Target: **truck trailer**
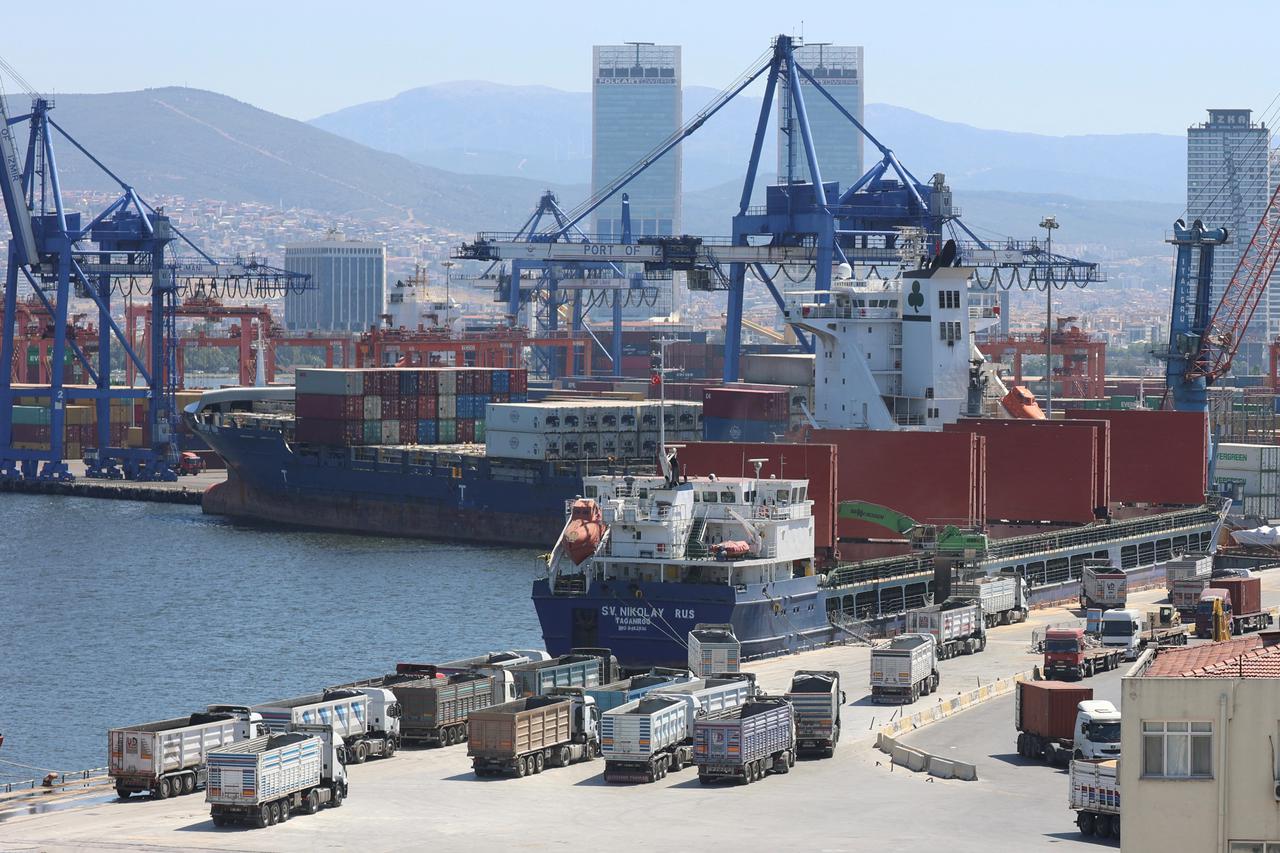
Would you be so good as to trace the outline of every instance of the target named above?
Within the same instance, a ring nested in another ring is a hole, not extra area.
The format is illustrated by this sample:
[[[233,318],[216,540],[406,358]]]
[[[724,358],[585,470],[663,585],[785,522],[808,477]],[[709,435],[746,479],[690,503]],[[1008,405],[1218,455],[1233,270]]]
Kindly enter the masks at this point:
[[[648,672],[595,687],[586,689],[585,693],[593,698],[601,714],[615,707],[634,701],[653,691],[695,681],[694,675],[685,670],[662,668],[653,668]]]
[[[1015,573],[1001,573],[954,584],[952,588],[952,596],[958,599],[971,599],[979,602],[987,628],[998,625],[1018,623],[1025,620],[1029,609],[1025,578]]]
[[[392,690],[382,687],[361,687],[357,688],[331,688],[320,693],[273,701],[254,706],[252,710],[260,714],[273,733],[284,733],[295,730],[298,725],[331,725],[346,747],[346,755],[352,764],[361,764],[370,757],[392,757],[399,748],[401,706]]]
[[[906,615],[906,632],[928,634],[934,637],[939,659],[946,659],[962,654],[972,654],[985,650],[986,640],[985,620],[979,603],[972,600],[951,598],[941,604],[908,611]]]
[[[1123,570],[1115,568],[1106,560],[1086,560],[1082,570],[1080,604],[1082,609],[1097,608],[1123,608],[1127,601],[1127,576]]]
[[[246,823],[260,828],[289,820],[293,812],[314,814],[323,806],[339,807],[349,792],[341,738],[329,725],[299,725],[295,731],[259,737],[209,754],[209,783],[206,794],[214,824],[219,827],[234,822]]]
[[[1083,628],[1068,629],[1049,629],[1045,632],[1043,670],[1045,677],[1051,679],[1074,680],[1090,677],[1097,672],[1108,671],[1119,666],[1124,652],[1120,648],[1092,645],[1097,641],[1090,638]]]
[[[796,742],[795,751],[797,755],[813,755],[829,758],[833,756],[840,736],[841,724],[841,707],[845,700],[845,694],[840,688],[840,674],[836,671],[800,670],[794,673],[790,688],[784,697],[793,707],[796,731]]]
[[[723,780],[735,780],[745,784],[760,780],[768,773],[788,773],[795,761],[795,726],[793,709],[789,702],[779,697],[758,696],[723,715],[699,719],[694,724],[693,735],[694,761],[698,768],[700,783],[706,785]]]
[[[1180,614],[1173,605],[1161,605],[1154,610],[1146,613],[1132,608],[1109,610],[1102,613],[1101,640],[1104,647],[1122,650],[1125,660],[1135,660],[1148,646],[1162,646],[1185,645],[1187,640],[1187,627],[1182,625]]]
[[[940,683],[940,676],[937,669],[937,646],[934,636],[924,633],[905,633],[892,638],[888,644],[871,648],[870,679],[873,702],[907,704],[935,691]]]
[[[1196,617],[1196,636],[1207,637],[1212,635],[1212,597],[1222,598],[1222,606],[1226,616],[1229,631],[1233,636],[1267,627],[1274,621],[1271,613],[1263,609],[1261,595],[1261,578],[1256,577],[1222,576],[1211,579],[1197,606]]]
[[[1120,828],[1121,824],[1118,761],[1114,759],[1102,760],[1077,760],[1071,762],[1069,773],[1070,781],[1070,808],[1076,811],[1076,822],[1081,835],[1120,840]]]
[[[599,731],[599,714],[592,698],[578,693],[574,695],[551,695],[525,697],[471,714],[468,750],[476,777],[510,774],[519,777],[539,773],[547,766],[555,767],[592,759],[600,754]]]
[[[260,715],[245,707],[213,705],[205,712],[177,718],[108,730],[108,773],[120,798],[125,799],[136,793],[148,792],[158,800],[189,793],[206,786],[206,758],[210,752],[256,736],[267,731]]]
[[[1203,554],[1192,554],[1165,563],[1166,590],[1171,593],[1176,585],[1181,581],[1196,580],[1209,581],[1213,571],[1213,559],[1211,555]]]
[[[688,662],[690,671],[697,677],[704,677],[718,673],[731,673],[740,671],[741,655],[741,645],[735,634],[731,624],[697,623],[688,636]]]
[[[1093,689],[1056,681],[1018,681],[1015,697],[1015,726],[1018,732],[1017,749],[1019,756],[1033,760],[1044,760],[1055,766],[1065,767],[1071,758],[1114,758],[1120,755],[1120,714],[1110,702],[1093,699]]]
[[[576,652],[543,661],[531,661],[506,668],[514,680],[516,697],[544,696],[556,687],[577,687],[590,688],[616,680],[617,660],[606,652],[604,657],[594,654],[584,654]]]

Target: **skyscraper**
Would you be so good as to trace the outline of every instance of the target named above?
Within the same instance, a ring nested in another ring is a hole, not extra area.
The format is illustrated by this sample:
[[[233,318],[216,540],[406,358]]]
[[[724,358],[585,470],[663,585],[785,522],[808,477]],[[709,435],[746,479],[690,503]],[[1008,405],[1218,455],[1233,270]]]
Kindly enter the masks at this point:
[[[593,48],[593,132],[592,193],[606,186],[682,126],[681,46],[630,43],[619,45],[598,45]],[[633,236],[678,234],[681,230],[682,150],[677,146],[622,190],[629,196]],[[611,198],[593,213],[592,230],[606,240],[621,238],[621,192]],[[673,298],[674,282],[655,282],[660,285],[658,303],[625,311],[628,317],[667,315],[677,306]]]
[[[305,292],[287,294],[285,308],[285,325],[292,330],[339,331],[360,332],[380,323],[380,317],[386,310],[385,249],[382,244],[344,240],[340,236],[330,240],[286,246],[284,267],[290,271],[310,274],[312,287]]]
[[[1269,173],[1269,131],[1264,124],[1252,122],[1249,109],[1210,109],[1208,122],[1188,128],[1187,203],[1188,221],[1200,219],[1209,227],[1227,227],[1229,240],[1215,251],[1210,305],[1216,307],[1266,208],[1272,185]],[[1280,335],[1280,295],[1269,288],[1264,300],[1249,327],[1246,340],[1237,357],[1251,366],[1260,366],[1265,348],[1258,343]]]
[[[805,105],[819,166],[824,181],[838,181],[842,189],[847,188],[863,174],[863,136],[809,81],[801,78],[800,89]],[[807,44],[795,49],[795,58],[842,106],[861,123],[864,113],[864,79],[863,48],[859,46],[840,46],[828,44]],[[809,181],[809,172],[803,143],[785,79],[778,91],[778,174],[780,182],[785,182],[789,175],[796,181]]]

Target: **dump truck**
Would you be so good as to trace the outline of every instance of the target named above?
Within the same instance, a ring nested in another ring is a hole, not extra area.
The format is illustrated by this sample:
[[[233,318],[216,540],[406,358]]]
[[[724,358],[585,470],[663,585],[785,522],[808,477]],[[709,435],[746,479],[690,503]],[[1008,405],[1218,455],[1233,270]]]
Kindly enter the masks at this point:
[[[254,737],[267,730],[260,715],[240,706],[212,705],[205,711],[177,718],[108,730],[108,773],[120,798],[125,799],[136,793],[148,792],[158,800],[189,793],[206,786],[206,756],[213,750]]]
[[[833,756],[840,736],[841,726],[841,707],[846,697],[840,686],[840,674],[835,671],[798,670],[794,673],[790,687],[784,697],[793,707],[796,732],[796,755],[812,755],[829,758]]]
[[[962,654],[972,654],[985,650],[986,640],[985,622],[980,604],[974,600],[958,599],[953,597],[941,604],[908,611],[906,615],[906,632],[930,634],[934,638],[939,659],[946,659]]]
[[[1093,689],[1058,681],[1018,681],[1015,697],[1015,726],[1018,732],[1017,749],[1019,756],[1034,760],[1044,760],[1055,766],[1065,767],[1071,758],[1114,758],[1120,754],[1120,714],[1110,702],[1093,699]]]
[[[206,794],[214,824],[219,827],[235,822],[262,827],[286,821],[295,813],[314,814],[323,806],[339,807],[347,796],[348,786],[343,745],[340,737],[330,726],[298,724],[294,731],[253,738],[209,755],[209,783]]]
[[[871,652],[870,679],[873,702],[907,704],[935,691],[940,683],[940,676],[937,669],[937,645],[933,635],[924,633],[905,633],[892,638],[887,644],[873,647]]]
[[[651,691],[694,681],[694,676],[686,670],[654,667],[647,672],[585,690],[585,694],[593,698],[601,714],[617,706],[631,702],[642,697]]]
[[[1170,561],[1165,563],[1166,589],[1171,594],[1176,584],[1182,581],[1209,580],[1213,572],[1213,559],[1211,555],[1201,554],[1194,554]]]
[[[1155,609],[1146,613],[1132,608],[1105,611],[1102,615],[1101,641],[1104,647],[1122,650],[1125,660],[1135,660],[1149,646],[1186,645],[1188,628],[1182,625],[1180,614],[1173,605],[1161,605]]]
[[[1110,609],[1124,607],[1127,601],[1127,575],[1121,570],[1113,567],[1107,560],[1086,560],[1082,570],[1080,604],[1082,609],[1097,608]]]
[[[725,674],[725,677],[701,679],[652,691],[641,698],[605,711],[600,720],[601,752],[606,761],[604,776],[606,782],[652,782],[693,763],[693,725],[698,718],[718,716],[740,706],[754,695],[754,680],[735,674]]]
[[[1107,671],[1118,668],[1124,654],[1123,649],[1096,645],[1097,641],[1091,638],[1083,628],[1068,629],[1049,629],[1045,632],[1043,671],[1047,679],[1076,680],[1089,677],[1098,672]]]
[[[471,713],[468,751],[477,777],[510,774],[519,777],[539,773],[547,766],[556,767],[594,758],[600,754],[598,710],[590,696],[552,694],[527,697]]]
[[[707,785],[724,780],[734,780],[747,784],[762,779],[768,773],[788,773],[795,761],[795,731],[794,712],[791,704],[781,697],[756,696],[739,707],[721,715],[702,718],[694,722],[693,733],[693,753],[701,784]]]
[[[1274,621],[1270,612],[1263,610],[1261,596],[1261,579],[1257,577],[1224,576],[1212,578],[1198,605],[1196,617],[1196,636],[1209,636],[1212,625],[1205,625],[1206,630],[1202,633],[1202,624],[1205,620],[1204,610],[1205,598],[1214,590],[1220,590],[1226,593],[1222,606],[1226,614],[1229,631],[1233,636],[1267,627]]]
[[[352,764],[361,764],[370,757],[392,757],[399,748],[401,739],[400,720],[402,708],[393,691],[384,687],[330,688],[318,694],[312,694],[255,705],[252,710],[260,714],[273,733],[285,733],[300,725],[329,724],[343,741],[348,759]]]
[[[421,678],[393,686],[393,691],[402,705],[401,736],[404,740],[446,746],[463,742],[468,738],[469,714],[515,699],[514,681],[509,673],[485,674],[478,672],[463,672],[428,678]]]
[[[1210,580],[1207,576],[1203,578],[1185,578],[1174,581],[1169,590],[1169,598],[1171,605],[1183,615],[1193,619],[1202,593],[1209,585]]]
[[[1025,621],[1028,611],[1027,587],[1024,578],[1013,572],[1001,573],[954,584],[952,588],[952,596],[958,599],[970,599],[978,601],[987,627]]]
[[[688,662],[690,671],[697,677],[704,677],[717,673],[731,673],[740,671],[741,655],[741,647],[731,624],[697,623],[688,636]]]
[[[543,661],[533,661],[505,668],[514,678],[516,696],[523,697],[546,695],[550,690],[559,687],[593,687],[616,680],[617,662],[610,654],[604,657],[593,654],[571,653]]]
[[[1086,760],[1076,759],[1070,763],[1070,806],[1076,813],[1076,822],[1081,835],[1120,840],[1121,821],[1118,761],[1114,759],[1102,760]]]

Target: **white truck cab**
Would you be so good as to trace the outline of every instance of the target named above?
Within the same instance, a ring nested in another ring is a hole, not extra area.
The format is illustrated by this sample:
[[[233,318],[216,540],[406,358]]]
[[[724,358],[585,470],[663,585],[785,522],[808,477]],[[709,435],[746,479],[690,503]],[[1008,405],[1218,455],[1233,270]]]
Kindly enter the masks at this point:
[[[1100,637],[1103,646],[1124,649],[1125,660],[1136,660],[1140,649],[1140,637],[1143,625],[1143,612],[1136,609],[1113,609],[1102,612]]]
[[[246,706],[225,704],[211,704],[206,707],[206,712],[210,714],[227,713],[235,715],[239,721],[236,730],[236,740],[245,740],[268,734],[270,730],[264,721],[262,715]]]
[[[1120,713],[1111,702],[1103,700],[1089,700],[1078,703],[1073,740],[1073,757],[1077,759],[1109,759],[1118,758],[1120,754],[1120,733],[1121,717]]]
[[[366,730],[372,732],[380,732],[390,735],[398,736],[400,732],[401,705],[392,690],[383,688],[369,687],[356,688],[368,698],[367,717],[365,723]]]

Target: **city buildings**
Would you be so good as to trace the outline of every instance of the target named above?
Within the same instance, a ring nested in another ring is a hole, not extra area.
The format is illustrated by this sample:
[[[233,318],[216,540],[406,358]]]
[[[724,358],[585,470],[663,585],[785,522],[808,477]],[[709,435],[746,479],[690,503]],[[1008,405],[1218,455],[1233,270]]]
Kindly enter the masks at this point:
[[[1209,109],[1209,121],[1188,128],[1187,163],[1187,220],[1201,219],[1208,227],[1227,227],[1229,240],[1215,251],[1211,305],[1216,306],[1259,222],[1269,200],[1272,182],[1269,172],[1269,130],[1263,123],[1253,123],[1249,109]],[[1280,293],[1269,288],[1249,328],[1246,342],[1241,346],[1240,358],[1251,368],[1261,367],[1266,354],[1265,343],[1280,334]]]
[[[1122,850],[1220,850],[1229,853],[1269,853],[1280,849],[1280,755],[1277,751],[1277,709],[1280,704],[1280,634],[1271,633],[1145,654],[1123,682],[1120,788],[1122,795]]]
[[[811,83],[802,79],[800,86],[814,142],[818,163],[824,182],[837,181],[844,190],[863,174],[863,136]],[[859,46],[843,46],[816,43],[804,45],[795,50],[796,60],[861,123],[864,112],[863,48]],[[795,124],[794,110],[785,81],[780,87],[776,113],[778,117],[778,181],[809,181],[809,172],[801,135]]]
[[[305,292],[288,294],[285,301],[285,325],[292,330],[339,331],[359,332],[379,324],[386,305],[386,249],[381,243],[348,240],[338,235],[317,242],[293,244],[285,247],[284,267],[291,271],[311,274],[313,286]]]
[[[618,45],[598,45],[593,48],[592,193],[608,185],[679,128],[683,124],[682,105],[681,46],[629,43]],[[678,146],[626,186],[634,236],[679,234],[681,230],[682,154]],[[660,282],[656,305],[631,305],[624,313],[629,319],[665,316],[679,309],[677,282]],[[621,238],[621,193],[601,206],[593,215],[592,230],[606,240]]]

